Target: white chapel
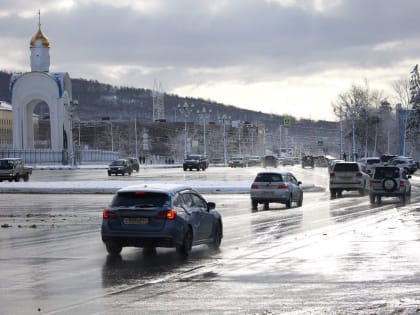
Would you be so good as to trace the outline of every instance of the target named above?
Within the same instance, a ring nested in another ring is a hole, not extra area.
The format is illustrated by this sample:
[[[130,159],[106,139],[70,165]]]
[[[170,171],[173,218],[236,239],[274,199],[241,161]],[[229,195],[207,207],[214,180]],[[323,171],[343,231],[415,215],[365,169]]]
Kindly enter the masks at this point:
[[[30,59],[31,71],[24,73],[14,73],[11,78],[10,85],[10,94],[13,114],[13,148],[18,149],[29,150],[34,149],[34,140],[33,113],[35,106],[41,102],[45,102],[48,106],[50,115],[50,136],[51,150],[56,151],[66,151],[72,156],[74,150],[72,141],[73,137],[72,132],[71,119],[73,103],[72,98],[72,89],[70,75],[66,72],[50,72],[50,43],[48,39],[41,30],[40,18],[37,31],[30,41]]]

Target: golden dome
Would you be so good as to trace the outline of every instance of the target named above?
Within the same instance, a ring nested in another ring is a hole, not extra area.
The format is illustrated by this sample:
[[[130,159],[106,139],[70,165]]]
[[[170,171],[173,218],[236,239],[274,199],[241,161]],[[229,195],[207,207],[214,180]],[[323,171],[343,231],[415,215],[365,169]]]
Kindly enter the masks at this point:
[[[36,34],[31,38],[30,45],[31,48],[36,46],[35,45],[36,41],[39,40],[41,41],[43,47],[45,47],[49,48],[50,46],[50,44],[48,39],[42,32],[40,26]]]

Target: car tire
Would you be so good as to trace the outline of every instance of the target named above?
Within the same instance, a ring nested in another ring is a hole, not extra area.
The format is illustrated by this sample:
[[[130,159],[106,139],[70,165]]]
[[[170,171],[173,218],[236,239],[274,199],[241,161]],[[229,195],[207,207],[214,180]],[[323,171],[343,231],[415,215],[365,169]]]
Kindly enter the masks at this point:
[[[375,198],[376,198],[375,194],[369,194],[370,203],[373,204],[375,204]]]
[[[214,250],[218,250],[220,246],[222,239],[222,235],[223,235],[222,231],[222,227],[221,222],[217,222],[215,228],[213,232],[213,239],[211,243],[209,245],[210,248]]]
[[[335,199],[337,194],[337,191],[334,189],[330,189],[330,199]]]
[[[292,197],[290,194],[288,201],[286,203],[286,208],[291,208],[292,204]]]
[[[184,167],[183,170],[186,171],[187,171],[187,168]]]
[[[27,174],[26,175],[25,174],[23,178],[25,182],[29,181],[29,175]]]
[[[377,203],[380,204],[381,202],[381,196],[377,196]]]
[[[105,243],[105,244],[107,251],[110,255],[115,256],[120,254],[122,250],[122,246],[119,244],[113,241],[109,241]]]
[[[358,191],[360,196],[365,196],[366,192],[365,189],[359,189]]]
[[[303,201],[303,193],[302,195],[298,201],[297,202],[297,207],[302,207]]]
[[[267,202],[265,202],[263,208],[265,210],[269,210],[269,203]]]
[[[254,211],[258,211],[258,202],[255,200],[251,200],[252,210]]]
[[[186,233],[185,233],[181,244],[179,245],[177,245],[176,250],[180,255],[184,256],[188,256],[192,248],[193,237],[192,232],[190,228],[189,227]]]
[[[156,252],[156,247],[152,246],[147,246],[143,248],[143,255],[146,256],[150,256],[148,257],[156,255],[157,251]]]

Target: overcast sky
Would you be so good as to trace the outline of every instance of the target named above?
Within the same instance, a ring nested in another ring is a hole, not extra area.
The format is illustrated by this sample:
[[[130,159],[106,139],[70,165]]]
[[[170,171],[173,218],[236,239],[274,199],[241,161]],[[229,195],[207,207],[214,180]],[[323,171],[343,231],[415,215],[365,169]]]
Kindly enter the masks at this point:
[[[392,100],[392,81],[408,77],[410,72],[420,59],[420,0],[117,0],[0,0],[0,69],[8,71],[30,71],[29,41],[38,28],[38,9],[41,10],[41,29],[50,41],[51,71],[68,72],[72,78],[94,79],[108,84],[152,89],[155,79],[160,82],[164,92],[185,96],[209,99],[229,105],[270,113],[291,115],[304,118],[336,120],[330,106],[340,93],[349,89],[352,84],[361,84],[367,79],[370,87],[381,90]]]

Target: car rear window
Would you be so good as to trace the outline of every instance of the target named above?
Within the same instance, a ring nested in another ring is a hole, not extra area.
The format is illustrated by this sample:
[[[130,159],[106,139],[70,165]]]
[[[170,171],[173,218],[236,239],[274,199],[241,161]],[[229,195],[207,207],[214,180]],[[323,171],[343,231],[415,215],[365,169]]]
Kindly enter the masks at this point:
[[[367,162],[368,165],[374,164],[378,164],[380,163],[380,159],[368,159]]]
[[[397,168],[376,168],[375,171],[374,175],[374,179],[393,178],[399,178],[399,169]]]
[[[336,163],[334,167],[334,171],[337,172],[355,172],[359,171],[359,169],[358,164],[354,163]]]
[[[146,192],[138,191],[136,192],[121,192],[114,196],[112,201],[111,206],[116,207],[129,207],[150,208],[170,206],[170,197],[166,194],[162,193]]]
[[[263,174],[258,174],[255,180],[255,182],[279,182],[283,181],[282,175],[281,174],[265,173]]]

